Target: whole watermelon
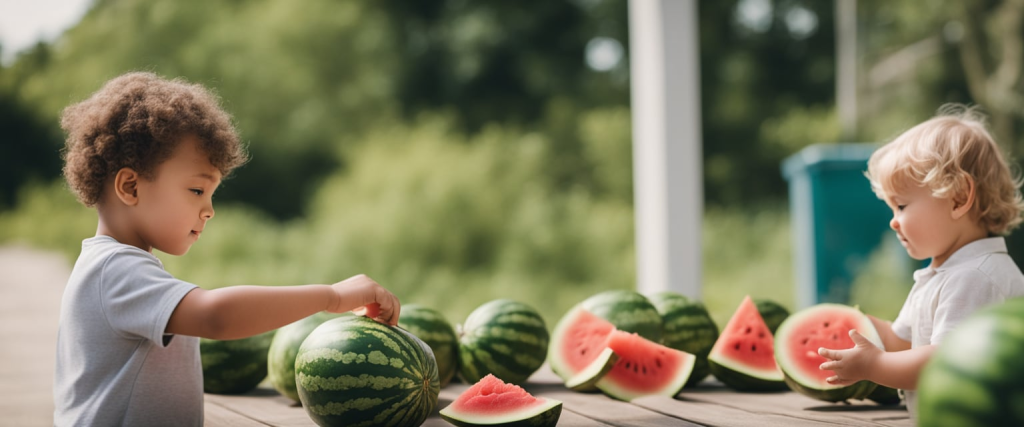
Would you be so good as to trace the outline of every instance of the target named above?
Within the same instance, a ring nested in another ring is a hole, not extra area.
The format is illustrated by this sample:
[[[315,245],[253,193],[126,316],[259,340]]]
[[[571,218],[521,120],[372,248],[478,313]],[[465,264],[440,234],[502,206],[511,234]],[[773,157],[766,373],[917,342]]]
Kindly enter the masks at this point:
[[[761,316],[771,333],[774,334],[783,321],[790,315],[790,312],[783,306],[769,299],[753,299],[754,302]]]
[[[508,383],[521,384],[542,365],[547,355],[549,340],[549,334],[542,318],[536,310],[523,303],[505,299],[501,299],[486,303],[473,311],[467,318],[460,331],[460,376],[466,384],[475,384],[490,373]]]
[[[267,377],[267,356],[269,347],[274,336],[274,330],[266,333],[238,340],[224,340],[200,339],[200,351],[203,374],[204,391],[208,393],[223,394],[241,394],[255,389],[262,380]]]
[[[669,291],[664,291],[653,295],[649,298],[662,317],[663,322],[662,339],[662,344],[668,347],[687,352],[696,356],[695,366],[685,386],[692,386],[699,383],[711,373],[707,357],[719,336],[719,331],[717,326],[711,318],[703,303],[694,301],[683,295]]]
[[[325,321],[342,315],[320,312],[280,328],[272,340],[267,356],[267,370],[270,383],[282,395],[296,402],[300,401],[295,382],[295,360],[300,346],[307,336],[318,326]]]
[[[918,385],[918,421],[921,426],[997,426],[1024,425],[1024,336],[1024,298],[1017,298],[976,313],[959,325],[940,345],[922,372]]]
[[[382,324],[363,316],[345,316],[326,321],[311,332],[302,344],[296,358],[296,383],[301,402],[310,418],[320,426],[370,425],[378,426],[419,426],[436,408],[440,389],[436,362],[429,347],[415,336],[403,329]]]
[[[610,290],[593,295],[582,302],[582,306],[591,313],[607,320],[620,330],[638,334],[647,339],[656,342],[661,342],[662,334],[662,318],[658,311],[647,298],[637,292],[624,290]]]
[[[438,368],[441,388],[445,387],[451,380],[458,369],[459,349],[458,339],[453,328],[440,312],[417,304],[410,304],[401,306],[401,313],[399,321],[399,326],[412,333],[425,342],[432,349]]]

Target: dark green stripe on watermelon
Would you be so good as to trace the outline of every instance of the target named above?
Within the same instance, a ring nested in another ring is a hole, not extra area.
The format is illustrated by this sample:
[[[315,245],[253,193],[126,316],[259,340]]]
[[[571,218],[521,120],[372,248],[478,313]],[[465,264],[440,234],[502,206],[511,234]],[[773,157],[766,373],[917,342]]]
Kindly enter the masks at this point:
[[[978,425],[995,426],[1024,425],[1024,366],[1021,362],[1024,358],[1024,298],[1017,298],[975,313],[963,322],[943,340],[921,373],[918,389],[918,420],[921,426]]]
[[[280,328],[272,340],[267,356],[267,362],[268,378],[271,384],[278,392],[292,400],[298,402],[299,398],[295,382],[295,360],[300,346],[307,336],[318,326],[325,321],[343,315],[320,312]]]
[[[896,389],[876,384],[875,388],[867,397],[867,399],[875,402],[881,405],[897,405],[901,403],[901,399],[898,392]]]
[[[467,384],[474,384],[490,373],[508,383],[521,384],[543,364],[548,350],[549,334],[542,318],[532,307],[519,302],[508,300],[495,300],[480,306],[470,314],[460,331],[460,376]]]
[[[791,313],[783,306],[771,300],[765,299],[754,299],[754,302],[759,312],[772,334],[775,334],[779,326]]]
[[[668,290],[651,296],[650,300],[662,317],[663,325],[662,345],[687,352],[696,356],[695,365],[686,386],[693,386],[699,383],[708,376],[711,372],[707,357],[719,335],[719,329],[710,316],[703,303],[694,301],[683,295]]]
[[[267,357],[269,348],[274,335],[274,330],[266,333],[243,339],[225,341],[206,339],[200,339],[200,350],[203,374],[204,391],[208,393],[225,394],[241,394],[255,389],[262,380],[267,377]]]
[[[459,352],[459,346],[458,339],[453,328],[440,312],[417,304],[402,305],[399,325],[425,342],[432,350],[438,366],[440,382],[440,387],[445,387],[451,380],[458,370]]]
[[[662,318],[658,311],[647,298],[637,292],[622,290],[612,290],[599,293],[583,301],[582,306],[591,313],[610,322],[619,330],[638,334],[646,339],[656,342],[661,342],[662,336]]]
[[[302,344],[296,359],[296,379],[301,402],[310,416],[318,425],[378,425],[401,426],[421,424],[435,408],[440,387],[436,363],[429,347],[413,335],[399,328],[390,327],[361,316],[352,316],[330,320],[317,327]]]

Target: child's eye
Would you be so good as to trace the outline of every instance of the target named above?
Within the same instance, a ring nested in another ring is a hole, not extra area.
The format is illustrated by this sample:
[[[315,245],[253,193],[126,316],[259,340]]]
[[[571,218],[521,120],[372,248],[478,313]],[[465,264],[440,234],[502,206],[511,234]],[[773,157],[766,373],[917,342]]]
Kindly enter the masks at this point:
[[[189,190],[198,196],[202,196],[204,193],[205,192],[201,189],[189,189]]]
[[[907,205],[898,205],[897,208],[899,211],[903,211],[906,206]]]

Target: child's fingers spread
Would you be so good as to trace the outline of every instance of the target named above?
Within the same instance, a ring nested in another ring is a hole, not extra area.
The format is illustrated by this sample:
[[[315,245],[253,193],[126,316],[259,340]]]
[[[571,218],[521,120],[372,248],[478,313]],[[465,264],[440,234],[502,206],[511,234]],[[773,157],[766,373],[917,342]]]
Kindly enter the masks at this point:
[[[840,351],[827,349],[821,346],[818,350],[818,354],[821,356],[831,360],[841,360],[841,355]]]
[[[851,328],[849,335],[855,344],[859,346],[865,346],[869,345],[873,346],[874,344],[869,341],[855,330]]]
[[[829,370],[834,371],[840,368],[841,366],[840,362],[836,361],[829,361],[822,363],[819,367],[819,369],[824,370]]]

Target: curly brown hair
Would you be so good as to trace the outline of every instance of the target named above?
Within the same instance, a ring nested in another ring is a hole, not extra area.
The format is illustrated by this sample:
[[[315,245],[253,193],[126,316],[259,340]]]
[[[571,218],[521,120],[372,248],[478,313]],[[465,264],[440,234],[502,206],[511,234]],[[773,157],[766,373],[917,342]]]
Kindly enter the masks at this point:
[[[189,83],[181,79],[168,80],[147,72],[131,72],[112,79],[86,100],[69,106],[62,113],[61,126],[68,134],[63,152],[65,178],[80,202],[91,207],[99,202],[106,182],[122,168],[131,168],[147,179],[153,179],[156,167],[168,158],[183,137],[194,134],[213,166],[219,169],[224,177],[249,159],[229,116],[220,106],[217,97],[201,85]]]

